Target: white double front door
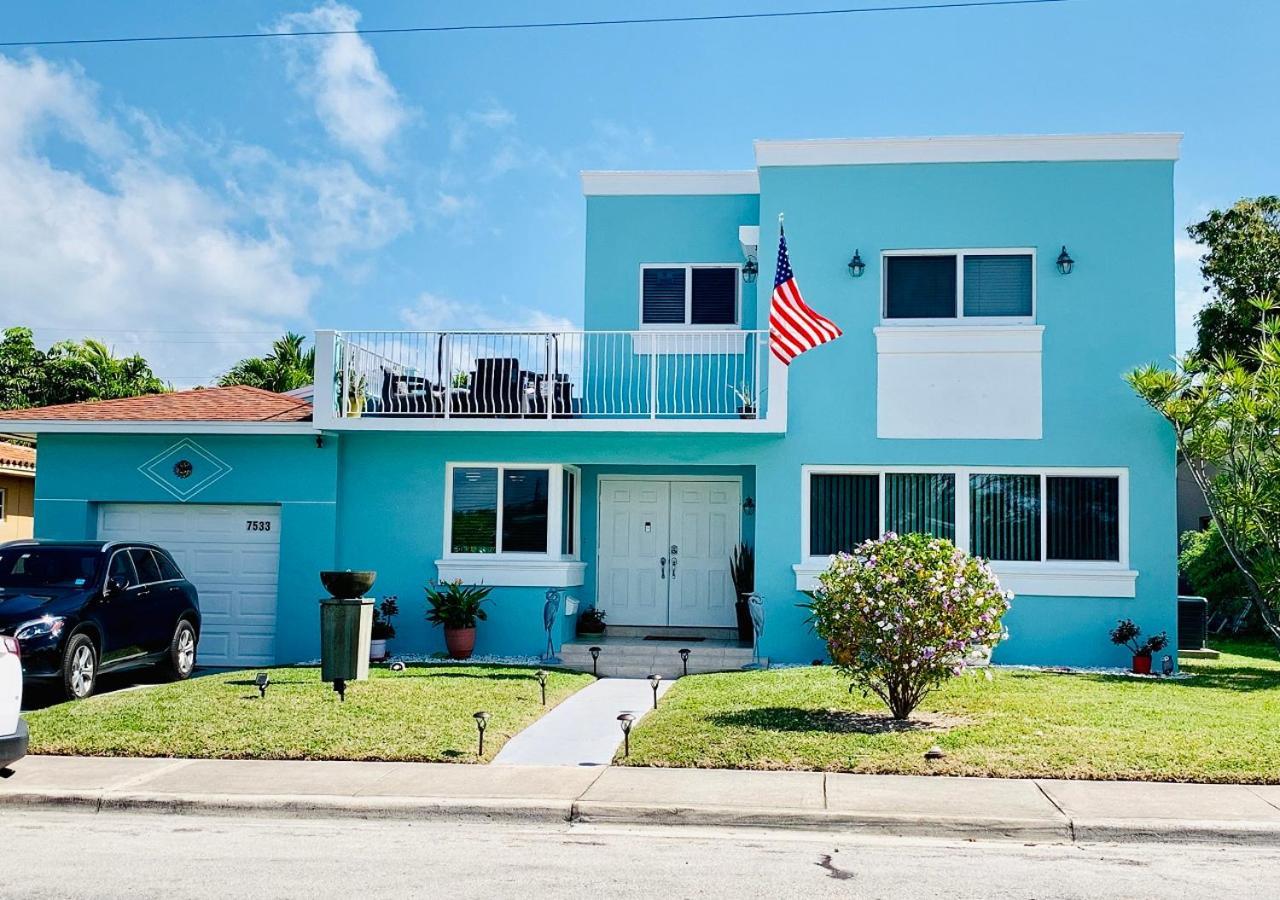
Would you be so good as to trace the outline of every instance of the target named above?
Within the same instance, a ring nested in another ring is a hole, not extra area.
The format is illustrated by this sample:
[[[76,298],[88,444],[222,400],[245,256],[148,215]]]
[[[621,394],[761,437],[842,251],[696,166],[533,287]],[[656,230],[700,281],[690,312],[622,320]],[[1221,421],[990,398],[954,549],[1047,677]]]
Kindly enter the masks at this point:
[[[735,627],[734,589],[729,572],[730,556],[740,537],[741,487],[740,480],[645,479],[604,476],[600,477],[597,605],[608,614],[608,624],[628,626],[666,626]]]

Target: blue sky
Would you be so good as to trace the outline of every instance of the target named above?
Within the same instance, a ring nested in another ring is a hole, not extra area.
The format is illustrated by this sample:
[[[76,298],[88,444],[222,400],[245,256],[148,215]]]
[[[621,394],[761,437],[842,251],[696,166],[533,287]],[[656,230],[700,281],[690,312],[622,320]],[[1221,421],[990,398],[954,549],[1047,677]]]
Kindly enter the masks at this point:
[[[1275,103],[1274,36],[1280,28],[1280,4],[1242,0],[1074,0],[1041,6],[864,14],[843,17],[531,31],[60,47],[0,50],[0,325],[30,324],[42,340],[98,334],[122,352],[140,350],[176,385],[207,383],[238,356],[261,350],[282,329],[547,326],[581,320],[584,209],[577,173],[594,168],[750,168],[753,138],[1172,130],[1186,133],[1177,174],[1179,338],[1186,345],[1199,292],[1195,251],[1180,229],[1211,207],[1278,190],[1280,119]],[[228,0],[215,4],[48,2],[7,7],[0,40],[362,26],[370,27],[777,10],[856,4],[757,0],[682,2],[269,3]]]

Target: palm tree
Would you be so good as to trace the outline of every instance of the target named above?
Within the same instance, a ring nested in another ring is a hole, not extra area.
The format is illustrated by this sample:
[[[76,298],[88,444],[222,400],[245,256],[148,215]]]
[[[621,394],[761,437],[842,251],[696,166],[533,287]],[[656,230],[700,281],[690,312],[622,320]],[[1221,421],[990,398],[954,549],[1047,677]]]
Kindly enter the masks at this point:
[[[264,357],[247,358],[240,361],[218,379],[218,386],[246,385],[276,392],[286,392],[312,383],[315,357],[314,346],[304,351],[305,336],[287,331],[284,336],[273,342],[271,353]]]

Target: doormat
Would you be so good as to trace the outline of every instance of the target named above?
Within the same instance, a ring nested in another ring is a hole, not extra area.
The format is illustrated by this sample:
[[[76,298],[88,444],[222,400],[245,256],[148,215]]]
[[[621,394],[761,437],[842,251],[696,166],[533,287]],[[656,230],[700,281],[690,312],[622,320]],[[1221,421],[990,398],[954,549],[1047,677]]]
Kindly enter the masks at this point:
[[[647,635],[642,640],[649,641],[682,642],[702,642],[707,639],[703,637],[687,637],[659,635]]]

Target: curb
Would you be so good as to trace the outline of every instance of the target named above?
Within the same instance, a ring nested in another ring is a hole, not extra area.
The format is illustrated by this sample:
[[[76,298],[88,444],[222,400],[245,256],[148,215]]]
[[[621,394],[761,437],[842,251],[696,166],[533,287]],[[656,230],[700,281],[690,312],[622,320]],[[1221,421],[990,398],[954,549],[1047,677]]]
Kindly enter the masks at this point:
[[[727,827],[835,830],[887,836],[967,840],[1014,840],[1026,843],[1211,843],[1241,846],[1280,846],[1280,823],[1252,821],[1206,821],[1190,824],[1169,820],[1115,819],[964,818],[940,816],[843,812],[819,809],[788,809],[715,806],[653,805],[621,802],[480,798],[358,797],[330,795],[254,795],[132,792],[124,791],[35,791],[0,794],[0,809],[11,807],[57,810],[130,811],[169,814],[258,815],[286,818],[433,819],[467,823],[486,822]]]

